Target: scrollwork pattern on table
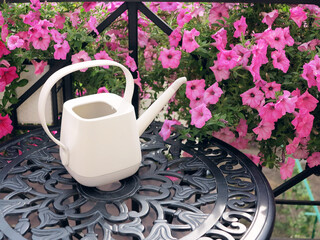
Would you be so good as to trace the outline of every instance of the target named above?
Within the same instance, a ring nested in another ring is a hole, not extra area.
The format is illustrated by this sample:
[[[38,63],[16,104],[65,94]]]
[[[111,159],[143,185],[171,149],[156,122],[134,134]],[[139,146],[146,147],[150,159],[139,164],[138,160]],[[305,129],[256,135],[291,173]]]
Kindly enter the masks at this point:
[[[206,145],[188,141],[181,142],[178,134],[174,133],[164,142],[158,133],[162,124],[154,123],[141,137],[141,148],[143,155],[142,165],[135,175],[118,183],[125,189],[117,192],[118,196],[112,199],[108,198],[115,190],[90,188],[81,186],[70,177],[60,161],[57,147],[40,129],[2,147],[0,159],[0,239],[4,239],[16,237],[38,239],[68,239],[72,236],[79,239],[89,240],[98,239],[115,239],[122,236],[131,236],[137,239],[179,239],[187,236],[196,229],[202,229],[205,224],[207,230],[197,237],[201,239],[214,238],[229,239],[239,239],[243,236],[254,219],[257,205],[256,187],[248,170],[237,158],[213,142]],[[207,222],[218,209],[223,209],[222,215],[216,217],[216,222]],[[220,195],[222,185],[227,188],[227,196]]]

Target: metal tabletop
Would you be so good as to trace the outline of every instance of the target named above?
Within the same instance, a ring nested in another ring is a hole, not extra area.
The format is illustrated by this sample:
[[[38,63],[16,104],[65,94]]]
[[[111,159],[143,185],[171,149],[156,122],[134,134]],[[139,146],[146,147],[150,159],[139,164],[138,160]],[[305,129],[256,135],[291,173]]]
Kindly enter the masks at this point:
[[[56,144],[50,140],[42,130],[34,130],[0,147],[0,239],[81,239],[85,240],[102,239],[141,239],[158,240],[181,239],[185,240],[226,239],[269,239],[272,232],[275,215],[275,207],[273,194],[267,180],[257,167],[243,154],[231,146],[217,139],[206,145],[188,141],[180,141],[178,133],[173,133],[168,140],[163,141],[159,134],[161,123],[153,123],[141,137],[141,146],[143,158],[139,171],[134,175],[121,181],[98,188],[94,188],[82,186],[72,179],[61,163]]]

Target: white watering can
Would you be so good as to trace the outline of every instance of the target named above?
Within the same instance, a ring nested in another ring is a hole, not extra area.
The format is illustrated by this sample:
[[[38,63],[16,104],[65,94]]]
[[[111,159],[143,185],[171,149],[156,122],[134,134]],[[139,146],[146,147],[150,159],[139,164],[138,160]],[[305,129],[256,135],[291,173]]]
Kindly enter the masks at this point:
[[[132,175],[138,170],[141,162],[141,154],[139,137],[149,125],[182,84],[186,82],[186,77],[178,78],[160,97],[157,101],[150,106],[137,121],[136,118],[134,108],[131,103],[134,89],[134,81],[132,76],[128,69],[122,65],[116,62],[107,60],[93,60],[70,65],[59,70],[52,75],[45,83],[40,93],[38,105],[39,117],[43,128],[47,134],[54,142],[60,146],[60,157],[63,164],[74,179],[83,185],[90,186],[99,186],[123,179]],[[117,66],[121,68],[125,75],[126,79],[126,83],[125,92],[123,98],[117,95],[110,93],[105,93],[97,94],[76,98],[65,102],[63,106],[63,114],[61,126],[61,134],[60,141],[55,138],[48,129],[45,118],[45,107],[47,99],[52,87],[63,77],[73,72],[90,67],[101,66],[106,65]]]

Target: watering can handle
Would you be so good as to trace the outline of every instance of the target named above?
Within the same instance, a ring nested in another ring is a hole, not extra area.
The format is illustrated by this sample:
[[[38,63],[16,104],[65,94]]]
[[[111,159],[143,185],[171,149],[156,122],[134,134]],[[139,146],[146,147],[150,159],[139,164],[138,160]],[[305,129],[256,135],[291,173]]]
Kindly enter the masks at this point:
[[[45,107],[49,93],[50,93],[51,89],[60,79],[69,74],[76,71],[87,68],[92,67],[109,65],[110,66],[117,66],[121,68],[125,75],[126,79],[126,84],[124,96],[124,100],[131,103],[132,98],[134,90],[134,81],[132,75],[128,69],[121,64],[113,61],[107,60],[93,60],[91,61],[87,61],[70,65],[63,68],[57,71],[48,78],[41,90],[38,103],[38,112],[40,121],[43,128],[48,136],[68,154],[68,150],[67,147],[54,137],[49,130],[46,123],[45,114]],[[69,164],[66,161],[65,165]]]

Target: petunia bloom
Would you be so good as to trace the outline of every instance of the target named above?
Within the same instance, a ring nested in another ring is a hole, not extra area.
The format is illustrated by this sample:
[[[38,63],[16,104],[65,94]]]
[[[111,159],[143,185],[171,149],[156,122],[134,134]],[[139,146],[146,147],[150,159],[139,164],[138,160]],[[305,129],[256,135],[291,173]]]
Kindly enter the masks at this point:
[[[14,49],[22,47],[24,43],[24,40],[20,39],[19,36],[15,35],[11,35],[13,36],[10,36],[7,42],[7,43],[9,50],[14,50]]]
[[[275,122],[282,117],[282,111],[276,108],[274,103],[270,102],[268,103],[260,108],[259,110],[259,114],[262,120],[270,122]]]
[[[101,51],[100,52],[95,54],[94,57],[96,60],[112,60],[112,58],[103,50]],[[104,65],[106,66],[102,66],[103,68],[108,69],[109,67],[109,65]]]
[[[8,115],[4,116],[4,117],[0,115],[0,139],[8,134],[12,133],[13,127],[11,124],[12,122]]]
[[[217,20],[224,20],[224,16],[225,18],[229,18],[229,15],[227,6],[223,3],[212,3],[212,7],[209,13],[209,24],[218,23]]]
[[[285,180],[286,179],[291,177],[293,173],[293,171],[295,164],[295,160],[293,158],[289,157],[288,158],[286,163],[284,163],[280,164],[280,171],[281,179]]]
[[[262,13],[264,17],[262,21],[262,23],[263,23],[267,24],[270,29],[272,25],[275,20],[278,17],[279,13],[278,15],[278,10],[276,9],[271,12],[267,13]]]
[[[104,86],[105,87],[101,87],[97,90],[97,94],[102,93],[109,93],[108,89]]]
[[[310,114],[308,110],[304,108],[302,108],[291,123],[295,127],[296,133],[297,134],[299,138],[308,137],[310,134],[313,126],[314,116]]]
[[[216,42],[211,44],[216,47],[219,51],[225,50],[227,43],[227,31],[223,28],[222,28],[214,34],[210,36],[215,40],[215,41]]]
[[[298,26],[300,28],[303,21],[305,21],[307,19],[307,15],[305,11],[304,12],[303,8],[299,7],[295,7],[290,9],[290,17]]]
[[[229,69],[225,69],[225,68],[220,66],[218,61],[214,61],[214,66],[210,67],[210,68],[213,72],[215,76],[215,78],[217,82],[222,82],[220,81],[225,80],[229,79],[230,73]]]
[[[201,35],[199,34],[201,33],[194,28],[190,31],[186,30],[184,32],[182,43],[182,49],[189,53],[190,53],[199,47],[199,44],[195,41],[195,37]]]
[[[170,136],[171,132],[173,129],[172,125],[181,125],[181,123],[179,121],[175,120],[165,120],[159,133],[159,134],[163,139],[164,141],[168,139]]]
[[[246,18],[242,16],[241,16],[240,20],[234,22],[234,28],[237,30],[235,31],[233,36],[236,38],[241,37],[241,35],[245,35],[246,30],[248,26],[246,23]]]
[[[307,91],[305,93],[298,97],[298,99],[296,103],[296,107],[300,109],[303,108],[307,109],[310,112],[314,111],[317,106],[317,105],[319,101]]]
[[[280,50],[284,49],[286,45],[286,40],[284,36],[284,30],[281,28],[277,28],[274,30],[272,30],[268,32],[265,39],[270,46],[272,48],[276,48],[274,49]]]
[[[58,60],[63,59],[61,60],[65,60],[67,55],[70,50],[70,48],[69,44],[65,39],[62,43],[58,43],[54,45],[55,52],[54,53],[54,59]]]
[[[274,81],[275,82],[270,82],[265,84],[262,88],[263,92],[264,90],[265,96],[266,98],[270,98],[275,99],[276,97],[275,98],[275,93],[280,91],[281,89],[281,84],[279,84]]]
[[[82,50],[79,53],[72,55],[71,60],[73,64],[76,63],[87,61],[90,61],[91,59],[86,51]],[[87,68],[79,70],[82,72],[84,72],[88,69]]]
[[[178,50],[176,50],[172,47],[169,49],[164,48],[160,53],[158,60],[161,61],[163,68],[171,68],[173,69],[178,67],[180,63],[181,56],[181,52]]]
[[[314,152],[311,156],[307,158],[307,162],[309,167],[313,167],[318,166],[320,165],[320,152]]]
[[[236,129],[236,130],[238,133],[240,137],[245,137],[247,134],[248,127],[247,122],[245,119],[240,119],[239,123]]]
[[[238,65],[237,64],[239,59],[239,57],[235,51],[233,50],[221,50],[217,55],[217,59],[219,66],[225,69],[231,69]]]
[[[2,83],[0,88],[0,92],[2,92],[4,91],[4,87],[9,84],[15,79],[19,77],[17,73],[16,72],[16,67],[14,66],[7,68],[0,67],[0,82]]]
[[[12,52],[8,50],[5,45],[1,40],[0,42],[0,57],[1,59],[3,55],[7,55],[11,53]]]
[[[257,127],[253,129],[253,132],[257,134],[258,135],[257,140],[260,141],[263,139],[266,140],[270,138],[273,130],[275,129],[274,123],[272,122],[264,121],[262,120]]]
[[[276,68],[282,70],[285,74],[288,70],[290,65],[290,62],[286,56],[284,50],[279,50],[277,51],[273,51],[271,54],[271,56],[273,60],[273,66]]]
[[[34,74],[37,75],[39,75],[43,73],[45,66],[47,66],[48,63],[46,61],[42,61],[38,62],[34,60],[31,60],[31,62],[35,68]]]
[[[178,46],[180,41],[181,41],[182,36],[181,35],[181,30],[178,26],[178,28],[174,29],[168,37],[169,38],[169,42],[171,47],[176,47]]]
[[[205,90],[204,95],[204,102],[207,104],[216,104],[218,101],[223,92],[219,86],[218,87],[218,82],[215,83]]]
[[[253,87],[240,95],[242,97],[242,101],[243,105],[247,105],[251,107],[252,108],[256,108],[260,107],[261,103],[264,99],[264,95],[257,87]]]
[[[235,140],[235,134],[228,128],[230,127],[223,127],[225,128],[221,128],[218,132],[213,132],[212,135],[217,138],[230,144]]]
[[[206,107],[206,104],[202,104],[197,107],[192,109],[189,111],[191,114],[191,125],[193,125],[198,128],[202,128],[209,119],[211,119],[212,115],[210,110]]]
[[[205,80],[203,79],[197,80],[197,79],[195,80],[187,81],[186,84],[186,95],[188,99],[192,100],[193,99],[197,99],[195,98],[200,97],[204,94],[205,90]]]
[[[166,11],[170,12],[175,11],[178,7],[178,2],[160,2],[160,8],[162,11]]]
[[[137,66],[135,61],[131,56],[127,55],[126,57],[126,61],[125,62],[128,67],[129,67],[132,72],[136,71],[137,70]]]
[[[276,108],[279,109],[282,113],[282,115],[285,115],[288,111],[288,113],[292,113],[294,112],[297,100],[297,98],[296,96],[292,97],[290,97],[291,95],[289,91],[285,90],[284,91],[282,96],[279,96],[279,98],[276,104]]]

